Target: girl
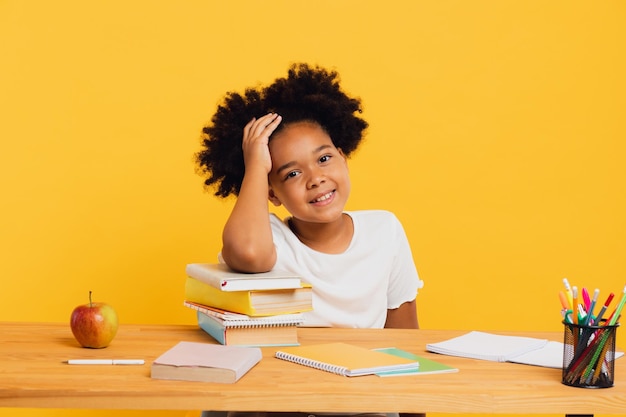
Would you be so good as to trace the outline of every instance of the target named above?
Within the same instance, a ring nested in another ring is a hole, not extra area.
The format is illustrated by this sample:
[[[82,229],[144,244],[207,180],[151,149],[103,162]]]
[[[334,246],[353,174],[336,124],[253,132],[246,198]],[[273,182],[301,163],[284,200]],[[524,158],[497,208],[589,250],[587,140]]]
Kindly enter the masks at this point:
[[[234,194],[238,197],[223,230],[223,244],[220,259],[233,269],[244,272],[264,272],[276,267],[297,273],[313,286],[313,311],[305,313],[305,326],[322,326],[368,328],[418,328],[415,298],[422,283],[418,276],[407,239],[401,224],[392,213],[380,210],[344,211],[350,192],[350,181],[347,159],[357,148],[368,125],[359,115],[361,104],[359,99],[348,96],[339,86],[338,73],[300,63],[291,67],[286,78],[279,78],[266,88],[247,89],[243,95],[231,91],[204,130],[203,148],[197,155],[197,162],[206,179],[204,185],[216,187],[215,196],[224,197]],[[268,200],[276,206],[283,205],[291,215],[283,220],[268,211]],[[384,195],[384,190],[370,190],[378,198]]]

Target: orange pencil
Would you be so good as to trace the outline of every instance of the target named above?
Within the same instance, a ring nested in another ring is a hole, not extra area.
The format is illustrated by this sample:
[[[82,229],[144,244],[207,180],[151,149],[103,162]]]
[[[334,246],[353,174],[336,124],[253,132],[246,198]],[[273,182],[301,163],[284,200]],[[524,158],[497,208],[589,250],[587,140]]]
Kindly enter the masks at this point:
[[[560,301],[562,305],[563,309],[567,310],[571,310],[572,309],[571,306],[567,297],[563,292],[564,291],[560,291],[559,294]]]

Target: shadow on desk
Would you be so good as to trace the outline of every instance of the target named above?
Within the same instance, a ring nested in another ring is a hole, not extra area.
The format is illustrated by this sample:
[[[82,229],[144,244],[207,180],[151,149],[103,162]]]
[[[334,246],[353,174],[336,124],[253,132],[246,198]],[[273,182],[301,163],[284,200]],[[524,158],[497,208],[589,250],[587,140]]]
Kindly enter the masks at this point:
[[[198,415],[201,417],[227,417],[228,412],[224,411],[203,411]],[[594,417],[594,415],[592,414],[566,414],[565,417]],[[387,417],[399,417],[398,413],[387,413]]]
[[[202,411],[200,415],[200,417],[227,417],[228,412],[224,411]],[[387,417],[399,417],[399,413],[386,413]],[[315,414],[311,413],[310,416],[315,416]]]

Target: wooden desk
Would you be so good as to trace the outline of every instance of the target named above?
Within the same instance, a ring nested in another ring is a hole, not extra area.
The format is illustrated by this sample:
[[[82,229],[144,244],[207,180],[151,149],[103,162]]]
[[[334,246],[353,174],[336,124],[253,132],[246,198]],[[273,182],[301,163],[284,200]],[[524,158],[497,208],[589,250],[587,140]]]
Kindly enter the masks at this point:
[[[212,342],[211,338],[195,326],[155,325],[122,325],[110,347],[97,350],[79,348],[66,324],[0,323],[0,407],[103,409],[257,410],[327,412],[389,412],[496,413],[626,414],[626,359],[616,361],[616,386],[606,389],[582,389],[561,385],[561,370],[506,363],[498,363],[436,355],[425,351],[425,343],[440,341],[466,332],[462,331],[349,329],[299,329],[301,344],[341,340],[371,348],[393,346],[419,354],[459,368],[460,373],[388,378],[372,376],[346,378],[273,358],[274,348],[264,348],[264,359],[236,384],[218,384],[157,380],[150,379],[150,364],[160,354],[181,340]],[[62,362],[70,358],[143,358],[147,363],[142,366],[70,366]],[[530,336],[561,340],[561,333],[523,333]]]

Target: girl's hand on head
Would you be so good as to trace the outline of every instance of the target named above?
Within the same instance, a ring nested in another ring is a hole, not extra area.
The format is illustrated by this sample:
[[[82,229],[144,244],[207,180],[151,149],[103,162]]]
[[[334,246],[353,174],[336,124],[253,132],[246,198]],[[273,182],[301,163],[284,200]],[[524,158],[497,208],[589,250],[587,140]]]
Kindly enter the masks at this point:
[[[244,127],[242,147],[243,149],[244,162],[247,169],[257,164],[265,169],[266,173],[271,172],[271,159],[268,144],[270,135],[274,132],[282,120],[281,116],[275,113],[270,113],[258,119],[254,118]]]

